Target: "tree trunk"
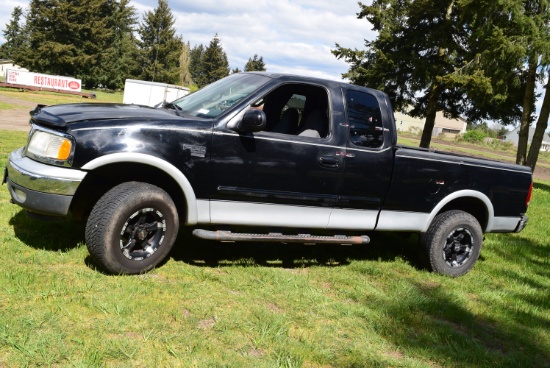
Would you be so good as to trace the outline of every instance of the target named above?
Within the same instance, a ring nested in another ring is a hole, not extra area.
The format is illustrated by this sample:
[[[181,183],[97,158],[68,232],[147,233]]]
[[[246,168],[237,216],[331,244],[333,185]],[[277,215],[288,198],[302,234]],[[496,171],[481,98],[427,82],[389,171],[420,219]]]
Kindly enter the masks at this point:
[[[426,148],[430,147],[431,138],[435,122],[437,110],[437,103],[439,98],[440,90],[441,90],[440,85],[434,82],[430,90],[428,100],[427,112],[424,127],[422,134],[420,143],[420,147]]]
[[[435,122],[439,97],[442,90],[441,84],[434,77],[434,81],[430,89],[425,123],[420,143],[420,147],[429,148]],[[447,7],[445,17],[445,22],[449,23],[451,19],[453,8],[455,4],[455,0],[451,0]],[[443,59],[447,53],[447,49],[443,47],[438,47],[438,58]]]
[[[546,134],[546,130],[548,126],[548,122],[550,114],[550,93],[548,84],[547,84],[544,98],[540,113],[536,126],[535,131],[529,151],[529,153],[526,161],[526,165],[530,167],[534,172],[538,158],[542,142]],[[549,83],[550,85],[550,77],[549,79]]]
[[[533,54],[529,59],[529,64],[523,103],[523,109],[520,126],[517,152],[516,163],[522,165],[526,165],[529,129],[533,104],[536,85],[536,79],[538,63],[538,57]]]

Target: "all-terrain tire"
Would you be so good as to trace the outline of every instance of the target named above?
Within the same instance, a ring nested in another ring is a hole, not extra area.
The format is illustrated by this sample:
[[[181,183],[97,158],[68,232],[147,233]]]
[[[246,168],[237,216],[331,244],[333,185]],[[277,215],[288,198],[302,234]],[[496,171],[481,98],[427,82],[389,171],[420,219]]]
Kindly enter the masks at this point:
[[[421,235],[421,242],[426,249],[430,265],[434,272],[453,277],[464,275],[473,267],[479,257],[482,246],[483,238],[483,232],[477,219],[470,214],[466,212],[458,210],[452,210],[437,215],[426,232]]]
[[[158,265],[168,254],[176,239],[179,228],[179,219],[176,207],[170,196],[163,190],[153,185],[140,182],[126,182],[111,189],[97,202],[91,212],[86,225],[85,238],[88,249],[96,263],[110,273],[117,274],[137,274],[146,272]]]

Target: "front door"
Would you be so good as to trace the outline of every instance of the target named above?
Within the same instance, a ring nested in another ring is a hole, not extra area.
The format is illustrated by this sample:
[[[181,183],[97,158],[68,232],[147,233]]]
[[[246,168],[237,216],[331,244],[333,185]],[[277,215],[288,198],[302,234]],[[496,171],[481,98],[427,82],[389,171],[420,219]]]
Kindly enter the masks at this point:
[[[343,159],[335,142],[335,135],[331,134],[328,91],[323,87],[306,84],[285,84],[277,88],[255,102],[250,108],[264,109],[267,119],[266,132],[239,134],[222,126],[214,130],[211,155],[212,175],[210,202],[211,222],[240,225],[288,227],[327,228],[332,208],[337,205],[339,188],[343,171]]]

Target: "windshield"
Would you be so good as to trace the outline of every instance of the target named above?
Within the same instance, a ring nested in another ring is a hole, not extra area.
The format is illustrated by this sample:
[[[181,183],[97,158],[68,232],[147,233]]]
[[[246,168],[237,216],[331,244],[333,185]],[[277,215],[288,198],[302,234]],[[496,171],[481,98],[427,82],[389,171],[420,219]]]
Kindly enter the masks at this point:
[[[267,83],[270,79],[267,77],[255,74],[242,74],[238,73],[217,81],[191,94],[172,102],[183,114],[188,115],[206,118],[214,118],[223,113],[223,112]]]

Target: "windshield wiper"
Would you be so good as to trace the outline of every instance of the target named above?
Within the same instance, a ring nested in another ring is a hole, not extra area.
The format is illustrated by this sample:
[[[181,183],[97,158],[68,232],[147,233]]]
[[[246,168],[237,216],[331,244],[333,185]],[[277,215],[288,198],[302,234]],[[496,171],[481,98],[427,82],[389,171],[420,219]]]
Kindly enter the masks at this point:
[[[175,111],[177,115],[181,117],[180,111],[182,111],[182,108],[176,104],[175,104],[171,102],[164,102],[162,105],[163,108],[171,109]]]

